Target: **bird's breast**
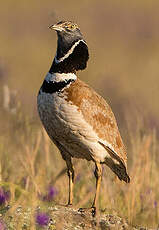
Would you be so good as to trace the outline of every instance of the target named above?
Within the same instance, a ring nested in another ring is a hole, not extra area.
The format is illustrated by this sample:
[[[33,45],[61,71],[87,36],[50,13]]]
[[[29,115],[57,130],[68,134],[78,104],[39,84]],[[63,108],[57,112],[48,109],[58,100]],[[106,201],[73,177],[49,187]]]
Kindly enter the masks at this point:
[[[94,153],[98,154],[99,151],[102,159],[105,157],[106,152],[104,152],[102,156],[103,149],[98,143],[98,138],[92,127],[85,121],[82,114],[79,110],[77,106],[72,104],[71,101],[67,101],[67,94],[63,92],[51,94],[40,92],[38,96],[38,109],[41,120],[47,132],[50,137],[55,143],[57,142],[61,144],[73,157],[84,158],[88,160],[91,160]]]

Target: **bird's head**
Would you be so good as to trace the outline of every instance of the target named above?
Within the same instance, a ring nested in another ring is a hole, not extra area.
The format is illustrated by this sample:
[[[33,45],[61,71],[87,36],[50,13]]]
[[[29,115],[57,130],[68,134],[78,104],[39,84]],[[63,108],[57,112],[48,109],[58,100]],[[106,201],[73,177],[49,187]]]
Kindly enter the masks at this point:
[[[69,42],[70,41],[76,40],[78,39],[82,39],[82,35],[78,26],[78,25],[70,21],[61,21],[55,24],[50,26],[49,28],[55,30],[57,32],[58,38],[62,38]]]
[[[48,28],[55,30],[57,33],[58,38],[56,55],[54,63],[54,72],[55,70],[55,66],[56,64],[56,71],[65,71],[76,72],[74,71],[85,69],[89,57],[88,48],[86,42],[85,42],[78,26],[78,25],[70,21],[61,21],[51,26]],[[60,65],[60,70],[57,69]]]

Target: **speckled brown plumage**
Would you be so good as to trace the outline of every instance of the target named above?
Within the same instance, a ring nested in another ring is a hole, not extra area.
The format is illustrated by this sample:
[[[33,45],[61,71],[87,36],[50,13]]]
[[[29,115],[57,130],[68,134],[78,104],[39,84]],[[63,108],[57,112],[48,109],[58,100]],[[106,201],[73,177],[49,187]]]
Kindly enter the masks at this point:
[[[113,148],[117,154],[125,164],[126,167],[127,157],[126,150],[120,135],[116,121],[115,117],[110,107],[103,98],[99,95],[90,87],[85,83],[79,79],[78,79],[73,83],[72,83],[70,87],[65,90],[66,94],[67,95],[66,100],[77,106],[79,111],[81,111],[85,120],[92,126],[94,130],[97,134],[99,138],[106,141],[111,144]]]

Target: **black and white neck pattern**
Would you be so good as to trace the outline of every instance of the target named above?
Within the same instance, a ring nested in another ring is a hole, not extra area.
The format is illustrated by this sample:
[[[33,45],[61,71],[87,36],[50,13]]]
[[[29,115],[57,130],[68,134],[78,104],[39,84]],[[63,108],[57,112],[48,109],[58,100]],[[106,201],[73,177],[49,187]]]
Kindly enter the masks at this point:
[[[86,43],[83,39],[79,39],[79,40],[74,41],[70,44],[68,44],[61,46],[58,44],[57,52],[50,69],[48,74],[47,74],[45,79],[41,87],[40,92],[40,93],[43,92],[49,94],[57,93],[58,92],[62,92],[65,88],[70,86],[72,82],[74,82],[77,78],[76,74],[75,76],[76,71],[81,70],[86,68],[87,62],[89,57],[88,48]]]
[[[65,52],[62,52],[58,46],[57,51],[57,52],[52,64],[52,65],[49,71],[51,73],[76,73],[76,71],[85,69],[87,65],[87,62],[89,58],[88,48],[86,42],[83,40],[80,40],[73,42],[71,46],[69,46],[69,49],[66,49]],[[62,55],[63,54],[63,57]]]
[[[48,73],[45,78],[45,80],[44,80],[39,93],[43,92],[44,93],[50,94],[57,93],[62,91],[66,88],[70,86],[70,84],[76,80],[77,78],[77,76],[73,73],[66,73],[68,74],[62,73],[52,73],[54,74]]]

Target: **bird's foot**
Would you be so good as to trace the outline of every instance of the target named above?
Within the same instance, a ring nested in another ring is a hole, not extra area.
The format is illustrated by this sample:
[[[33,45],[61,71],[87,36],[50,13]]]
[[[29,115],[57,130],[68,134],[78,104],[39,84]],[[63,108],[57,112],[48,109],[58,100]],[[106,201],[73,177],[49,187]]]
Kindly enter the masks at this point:
[[[93,218],[94,217],[96,216],[96,207],[92,207],[90,208],[79,208],[78,212],[80,212],[82,214],[89,212],[91,212]]]
[[[66,207],[72,207],[72,203],[69,203],[64,206]]]

